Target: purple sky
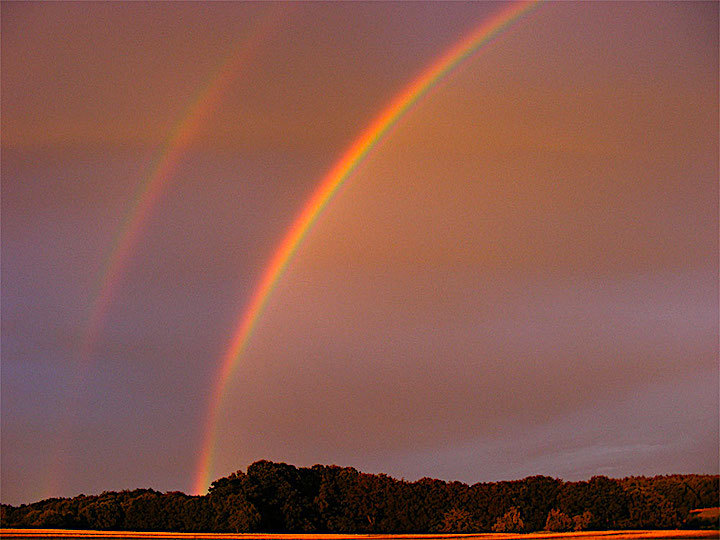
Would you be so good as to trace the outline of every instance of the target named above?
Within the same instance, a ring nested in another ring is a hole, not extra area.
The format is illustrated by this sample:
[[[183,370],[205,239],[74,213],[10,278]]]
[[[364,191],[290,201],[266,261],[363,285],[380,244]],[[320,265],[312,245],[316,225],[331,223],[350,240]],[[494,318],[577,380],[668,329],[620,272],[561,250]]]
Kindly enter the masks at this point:
[[[480,50],[418,104],[367,157],[318,221],[278,285],[223,399],[213,479],[264,458],[304,465],[336,463],[413,480],[425,476],[476,482],[546,474],[570,480],[600,475],[718,473],[718,4],[714,2],[608,3],[547,2]],[[176,124],[225,58],[274,6],[263,3],[3,3],[2,8],[2,502],[16,504],[45,498],[139,487],[189,491],[195,476],[212,384],[240,314],[274,249],[319,180],[378,112],[426,66],[503,5],[494,3],[307,3],[284,5],[273,33],[264,38],[185,152],[134,248],[89,363],[78,358],[97,286],[123,221]]]

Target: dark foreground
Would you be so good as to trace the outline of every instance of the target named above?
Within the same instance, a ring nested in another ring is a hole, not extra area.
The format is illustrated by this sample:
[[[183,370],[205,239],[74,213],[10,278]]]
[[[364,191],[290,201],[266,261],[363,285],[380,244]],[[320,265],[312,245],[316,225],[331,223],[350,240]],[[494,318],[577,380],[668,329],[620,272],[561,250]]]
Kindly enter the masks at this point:
[[[348,534],[454,534],[478,531],[515,534],[533,531],[579,531],[718,530],[718,501],[720,497],[720,475],[677,475],[615,479],[597,475],[588,481],[570,482],[546,476],[534,476],[514,481],[468,484],[425,478],[411,483],[381,474],[367,474],[348,467],[317,465],[308,468],[266,461],[260,461],[213,483],[207,495],[193,496],[178,492],[162,493],[149,488],[63,498],[55,498],[18,506],[0,505],[0,523],[7,529],[54,529],[101,531],[152,531],[236,533],[263,531],[282,531],[304,539],[325,533]]]

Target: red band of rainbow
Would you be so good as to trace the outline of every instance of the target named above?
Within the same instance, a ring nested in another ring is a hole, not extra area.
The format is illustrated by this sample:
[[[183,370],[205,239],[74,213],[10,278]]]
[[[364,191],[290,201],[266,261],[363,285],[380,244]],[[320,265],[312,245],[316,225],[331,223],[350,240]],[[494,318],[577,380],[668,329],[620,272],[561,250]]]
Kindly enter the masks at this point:
[[[535,0],[515,3],[486,20],[472,32],[435,61],[402,91],[368,126],[323,178],[314,193],[306,203],[277,248],[237,325],[229,345],[221,360],[221,366],[210,398],[205,432],[196,472],[193,490],[196,494],[204,493],[209,485],[216,437],[218,417],[227,385],[238,362],[251,337],[254,328],[277,282],[284,272],[296,251],[318,217],[339,189],[368,153],[413,105],[435,85],[472,54],[539,3]]]

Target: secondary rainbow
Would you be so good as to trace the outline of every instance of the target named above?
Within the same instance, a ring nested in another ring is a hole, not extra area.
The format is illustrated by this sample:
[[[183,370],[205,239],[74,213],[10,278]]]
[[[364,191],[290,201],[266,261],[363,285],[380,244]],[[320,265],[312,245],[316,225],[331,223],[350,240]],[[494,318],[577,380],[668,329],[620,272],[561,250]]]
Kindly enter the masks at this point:
[[[281,14],[281,9],[274,7],[267,12],[220,66],[210,80],[198,93],[174,127],[151,173],[137,191],[131,207],[117,235],[112,249],[103,270],[80,351],[80,358],[88,362],[115,292],[121,280],[133,249],[137,242],[149,215],[172,177],[184,153],[221,100],[232,82],[251,59],[259,44],[271,33]]]
[[[174,126],[150,173],[137,190],[131,206],[117,234],[96,286],[88,319],[79,348],[78,365],[73,386],[79,388],[91,362],[94,349],[111,304],[131,256],[150,214],[168,185],[184,153],[217,106],[232,83],[252,59],[259,45],[272,34],[283,14],[289,10],[285,5],[279,4],[268,9],[232,49],[231,53],[219,65],[209,80],[197,93]],[[46,499],[58,493],[64,467],[57,465],[49,476],[44,491]],[[59,429],[58,454],[65,454],[71,435],[70,418]],[[78,392],[75,399],[80,399]]]
[[[206,426],[194,482],[194,493],[201,494],[205,492],[209,484],[213,458],[218,418],[225,390],[235,368],[252,335],[255,326],[277,282],[284,272],[296,251],[323,210],[368,153],[413,105],[435,85],[472,54],[539,3],[535,0],[515,3],[484,21],[471,33],[452,47],[429,66],[386,106],[378,116],[373,120],[323,178],[292,224],[274,253],[237,324],[227,349],[222,358],[210,398]]]

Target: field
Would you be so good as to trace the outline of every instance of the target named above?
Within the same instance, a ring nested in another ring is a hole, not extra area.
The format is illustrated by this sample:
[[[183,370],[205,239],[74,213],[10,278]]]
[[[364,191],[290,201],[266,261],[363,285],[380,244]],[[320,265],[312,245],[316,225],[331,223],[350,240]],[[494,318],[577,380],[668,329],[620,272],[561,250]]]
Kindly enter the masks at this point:
[[[637,531],[603,531],[564,533],[538,533],[522,534],[500,533],[459,534],[393,535],[299,534],[259,534],[255,533],[237,534],[142,532],[66,530],[54,529],[0,529],[0,537],[20,539],[55,538],[69,540],[80,540],[98,538],[131,539],[145,540],[162,539],[169,540],[174,539],[183,540],[187,539],[228,540],[232,539],[247,540],[374,540],[426,540],[461,539],[506,540],[516,539],[531,540],[572,539],[595,539],[632,540],[651,539],[674,540],[719,538],[718,531],[653,530]]]

